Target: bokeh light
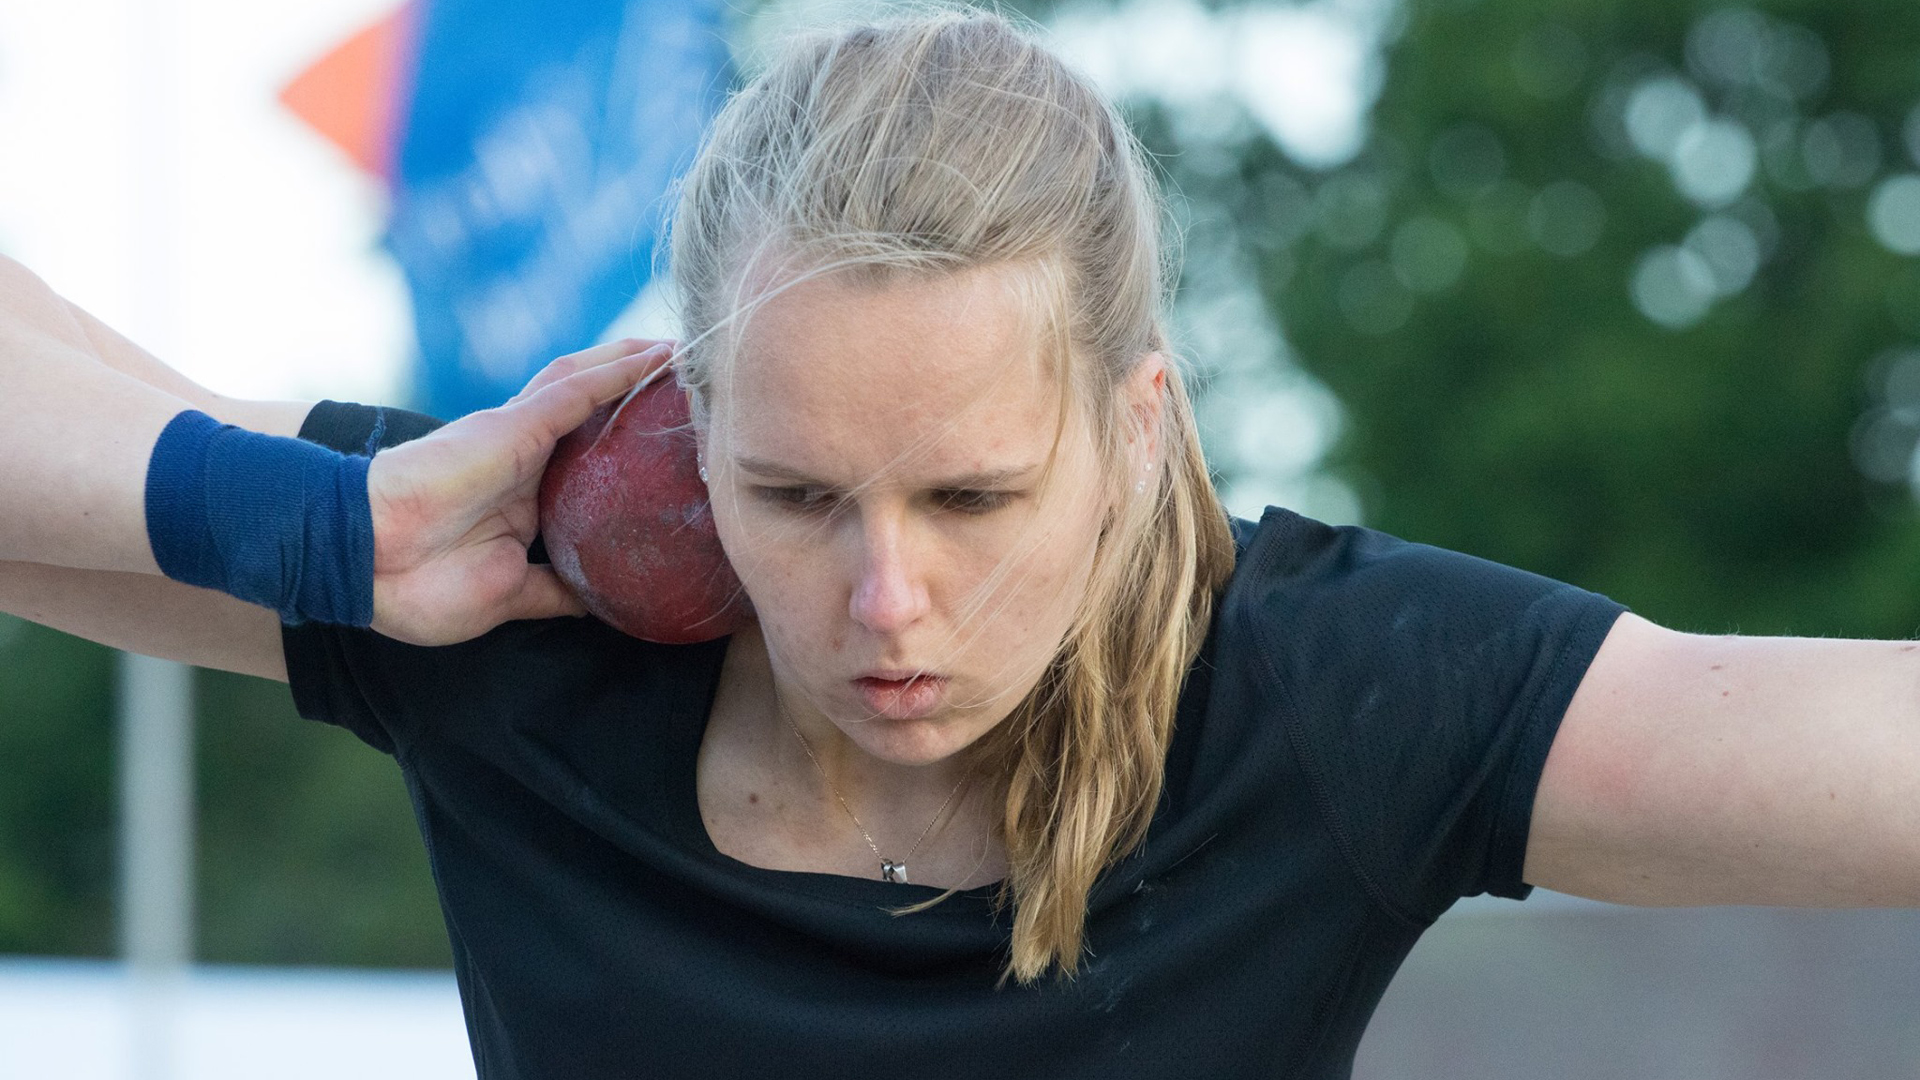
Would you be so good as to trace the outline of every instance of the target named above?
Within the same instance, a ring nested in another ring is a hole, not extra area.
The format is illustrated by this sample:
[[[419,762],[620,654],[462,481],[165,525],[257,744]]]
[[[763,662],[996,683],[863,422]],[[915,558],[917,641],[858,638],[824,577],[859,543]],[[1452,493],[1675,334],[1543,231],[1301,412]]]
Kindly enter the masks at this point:
[[[1413,292],[1431,294],[1444,293],[1459,281],[1468,264],[1470,248],[1466,238],[1459,228],[1439,218],[1424,215],[1407,219],[1396,229],[1390,247],[1392,267],[1400,282]]]
[[[1920,256],[1920,175],[1908,173],[1885,178],[1874,190],[1868,202],[1868,223],[1875,238],[1890,251],[1903,256]]]
[[[1871,119],[1856,113],[1842,111],[1820,118],[1807,126],[1802,137],[1801,149],[1806,176],[1816,185],[1839,189],[1856,189],[1869,183],[1881,167],[1883,152],[1879,130]]]
[[[1683,246],[1663,245],[1646,252],[1632,274],[1631,291],[1635,305],[1648,319],[1670,330],[1682,330],[1694,326],[1706,315],[1719,292],[1719,286],[1710,264],[1695,251]]]
[[[1589,252],[1600,240],[1604,232],[1607,217],[1604,203],[1593,189],[1577,181],[1563,180],[1546,185],[1534,198],[1529,208],[1528,225],[1532,239],[1545,251],[1562,258],[1576,258]]]
[[[1738,218],[1727,215],[1713,215],[1702,220],[1687,236],[1681,245],[1683,250],[1694,255],[1708,268],[1716,297],[1727,297],[1744,291],[1753,280],[1761,265],[1762,253],[1760,242],[1750,227]]]

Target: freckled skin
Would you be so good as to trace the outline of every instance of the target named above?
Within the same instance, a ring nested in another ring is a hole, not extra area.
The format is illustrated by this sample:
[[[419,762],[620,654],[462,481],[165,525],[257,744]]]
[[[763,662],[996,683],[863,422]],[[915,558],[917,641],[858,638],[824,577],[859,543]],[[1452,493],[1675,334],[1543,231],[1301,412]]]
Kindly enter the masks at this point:
[[[703,819],[718,850],[753,866],[876,877],[879,866],[836,795],[845,799],[884,853],[902,859],[943,812],[912,861],[912,881],[944,887],[981,885],[1005,876],[1004,852],[995,838],[1000,812],[980,783],[951,799],[972,765],[966,752],[1028,694],[1058,649],[1085,593],[1102,522],[1110,511],[1110,481],[1085,420],[1069,409],[1067,426],[1032,331],[996,269],[923,283],[866,288],[823,277],[796,286],[763,306],[740,333],[733,363],[716,371],[705,438],[716,529],[753,603],[757,623],[733,638],[701,749],[697,785]],[[910,721],[876,715],[855,679],[873,670],[929,670],[947,679],[936,708]],[[960,513],[940,488],[953,477],[1029,466],[1033,474],[1001,485],[1011,499],[985,513]],[[1130,406],[1149,416],[1157,404],[1154,357]],[[773,493],[798,488],[822,498],[802,509]],[[811,762],[781,715],[784,709],[818,755]],[[783,468],[784,478],[756,473],[748,464]]]
[[[922,766],[955,755],[1000,722],[1034,684],[1062,640],[1085,588],[1104,506],[1100,467],[1084,422],[1059,430],[1059,402],[1020,311],[994,272],[978,272],[934,283],[867,288],[819,278],[790,290],[758,312],[739,341],[736,361],[715,389],[709,453],[717,530],[755,605],[776,681],[793,716],[817,743],[848,742],[866,756],[897,765]],[[871,669],[930,669],[950,680],[943,709],[923,720],[878,719],[850,681]],[[1040,465],[1006,507],[976,516],[940,508],[939,483],[963,473]],[[795,483],[748,472],[740,461],[775,462],[841,494],[830,513],[802,513],[766,498],[763,490]],[[1060,434],[1051,483],[1040,477]]]

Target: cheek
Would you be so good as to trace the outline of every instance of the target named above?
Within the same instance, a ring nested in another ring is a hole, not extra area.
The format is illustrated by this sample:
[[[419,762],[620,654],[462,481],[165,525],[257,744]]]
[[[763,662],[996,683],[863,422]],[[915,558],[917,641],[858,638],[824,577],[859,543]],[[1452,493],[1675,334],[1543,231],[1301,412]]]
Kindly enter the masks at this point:
[[[716,482],[715,525],[724,548],[768,640],[780,643],[784,655],[799,656],[824,646],[837,653],[844,645],[847,599],[830,546],[820,543],[818,531],[781,520],[747,501],[749,496],[728,497]]]
[[[751,508],[738,498],[727,496],[716,483],[714,507],[715,526],[728,559],[758,611],[778,610],[780,599],[791,590],[793,581],[798,577],[788,545],[784,545],[757,520]]]
[[[1099,531],[1098,511],[1080,499],[1072,506],[1061,507],[1005,551],[1002,561],[975,583],[985,591],[978,606],[981,616],[992,619],[994,629],[981,637],[1021,650],[1044,654],[1039,659],[1049,659],[1080,609],[1088,588]]]

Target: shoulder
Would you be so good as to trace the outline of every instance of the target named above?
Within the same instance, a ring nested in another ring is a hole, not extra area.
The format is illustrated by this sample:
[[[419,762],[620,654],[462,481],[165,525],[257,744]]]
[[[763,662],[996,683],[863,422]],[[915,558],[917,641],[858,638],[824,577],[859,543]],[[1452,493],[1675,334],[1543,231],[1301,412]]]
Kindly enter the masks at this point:
[[[1401,539],[1361,526],[1329,525],[1274,506],[1256,523],[1236,520],[1233,528],[1242,550],[1228,594],[1229,601],[1271,606],[1278,601],[1321,604],[1337,601],[1352,616],[1364,617],[1370,612],[1350,610],[1353,604],[1388,604],[1399,619],[1413,617],[1423,605],[1505,608],[1529,603],[1542,594],[1572,588],[1547,577],[1458,552]]]
[[[428,746],[457,747],[497,761],[524,755],[520,745],[529,739],[556,752],[575,744],[597,747],[588,757],[606,753],[611,762],[628,761],[654,728],[700,717],[724,652],[725,640],[676,647],[640,641],[590,617],[510,622],[470,642],[422,648],[368,630],[309,624],[286,628],[283,639],[293,697],[300,715],[345,727],[379,749],[404,756]]]
[[[1220,608],[1215,676],[1225,732],[1237,732],[1241,758],[1264,746],[1299,771],[1352,865],[1384,904],[1416,920],[1429,919],[1458,897],[1484,891],[1523,897],[1521,867],[1535,787],[1549,746],[1577,686],[1623,608],[1605,597],[1529,572],[1357,527],[1331,526],[1273,508],[1257,524],[1235,523],[1243,552]]]
[[[1403,664],[1415,650],[1437,660],[1452,649],[1480,653],[1499,640],[1536,639],[1547,624],[1611,619],[1622,609],[1604,597],[1546,577],[1465,554],[1403,540],[1364,527],[1327,525],[1280,508],[1270,508],[1258,523],[1235,521],[1234,530],[1242,551],[1221,606],[1222,634],[1249,637],[1269,656],[1296,655],[1320,668],[1344,655],[1394,653]],[[1445,658],[1456,663],[1469,657],[1454,655]]]

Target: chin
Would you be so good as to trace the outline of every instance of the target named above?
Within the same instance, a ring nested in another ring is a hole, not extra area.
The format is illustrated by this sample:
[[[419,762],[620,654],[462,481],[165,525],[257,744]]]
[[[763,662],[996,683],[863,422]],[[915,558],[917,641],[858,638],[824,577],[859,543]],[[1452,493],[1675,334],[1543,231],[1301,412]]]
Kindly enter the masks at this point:
[[[959,721],[952,718],[942,720],[937,718],[902,720],[885,717],[871,717],[846,725],[842,728],[861,750],[873,758],[902,766],[923,766],[935,764],[950,758],[971,746],[984,732],[969,735],[959,730]]]

